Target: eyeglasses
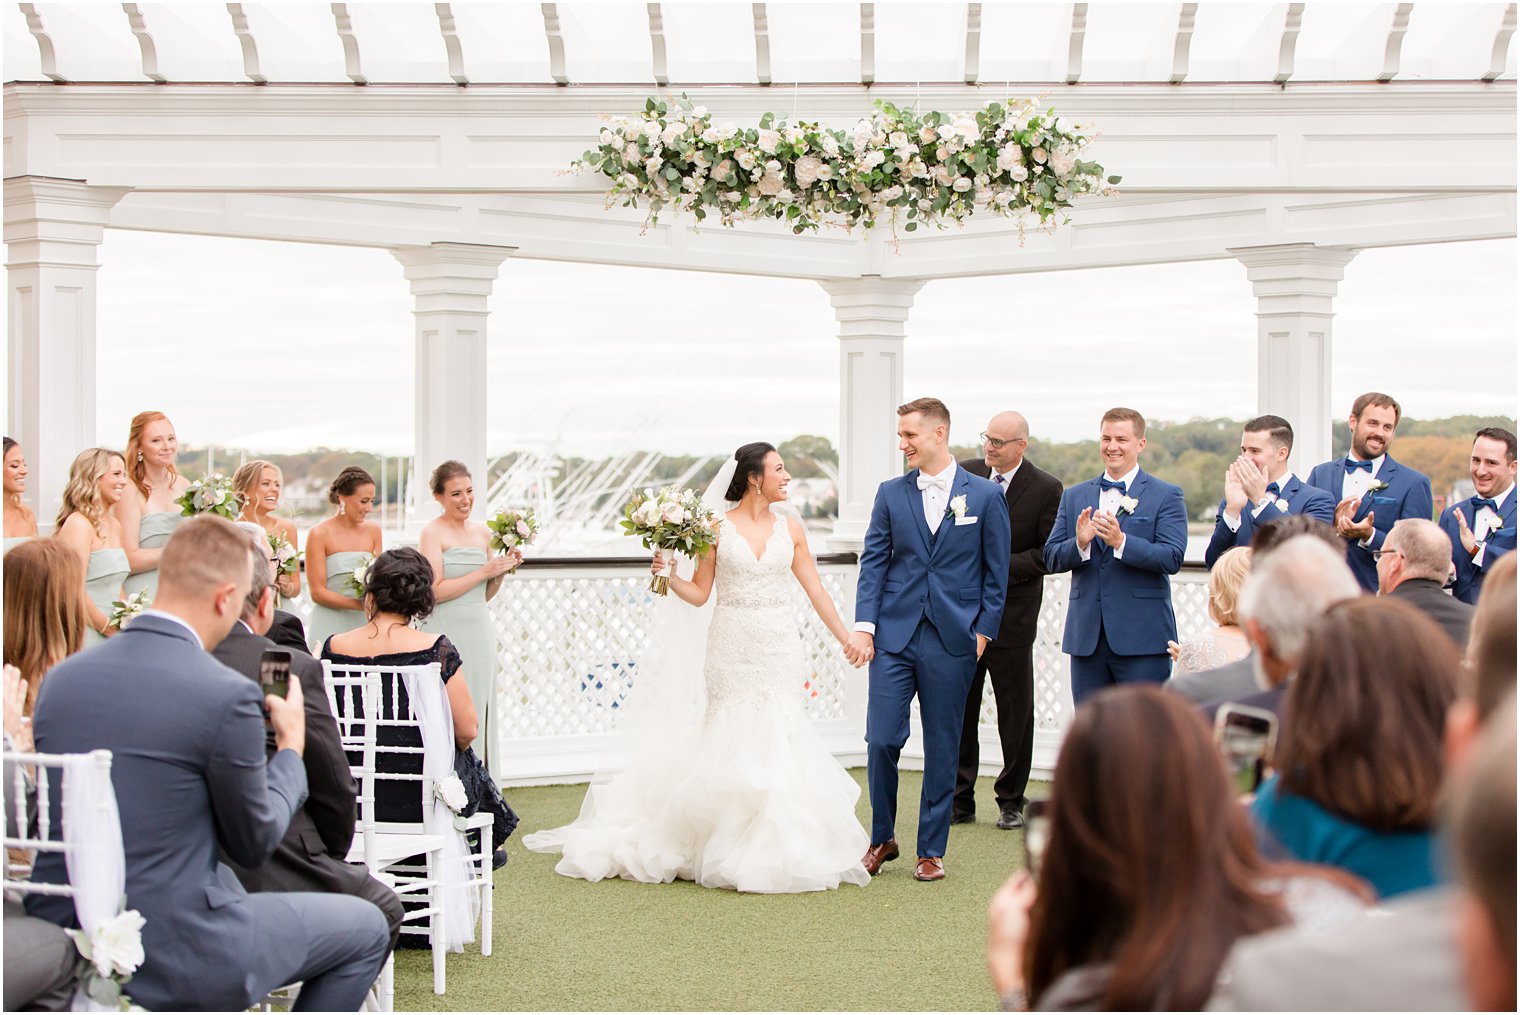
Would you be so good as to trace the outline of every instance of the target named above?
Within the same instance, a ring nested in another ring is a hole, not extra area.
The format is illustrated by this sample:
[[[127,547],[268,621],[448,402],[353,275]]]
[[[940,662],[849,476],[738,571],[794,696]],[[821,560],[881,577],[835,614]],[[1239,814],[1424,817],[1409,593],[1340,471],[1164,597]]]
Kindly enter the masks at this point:
[[[1402,556],[1401,550],[1393,549],[1388,548],[1370,551],[1375,563],[1379,562],[1385,555],[1392,554]]]
[[[991,437],[984,432],[979,436],[982,443],[994,450],[1000,450],[1007,445],[1020,442],[1027,443],[1027,438],[1016,438],[1004,440]]]

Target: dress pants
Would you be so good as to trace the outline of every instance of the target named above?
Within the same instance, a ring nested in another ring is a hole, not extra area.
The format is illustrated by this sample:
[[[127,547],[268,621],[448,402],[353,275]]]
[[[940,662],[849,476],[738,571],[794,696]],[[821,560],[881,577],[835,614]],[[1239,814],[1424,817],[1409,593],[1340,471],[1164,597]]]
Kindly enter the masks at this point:
[[[869,792],[872,808],[872,843],[879,844],[895,837],[899,755],[910,733],[910,707],[915,694],[918,698],[925,754],[917,846],[918,856],[943,858],[947,843],[967,689],[975,673],[976,654],[952,655],[946,650],[934,625],[924,618],[901,653],[878,651],[870,666],[866,732]]]
[[[1144,655],[1119,655],[1113,652],[1100,625],[1095,651],[1089,656],[1070,656],[1071,683],[1074,706],[1079,707],[1087,697],[1109,686],[1124,683],[1137,682],[1164,683],[1170,674],[1171,660],[1167,653]]]
[[[1034,730],[1032,647],[1001,647],[988,645],[979,661],[967,696],[960,742],[959,767],[953,809],[953,817],[969,817],[975,814],[975,784],[979,769],[979,714],[985,681],[990,678],[995,698],[997,727],[1002,750],[1003,767],[994,784],[995,796],[999,809],[1021,809],[1027,801],[1025,794],[1031,767]]]
[[[250,976],[254,1004],[270,991],[294,982],[303,983],[293,1011],[358,1011],[389,954],[391,937],[386,918],[376,906],[352,895],[304,893],[257,893],[248,896],[243,904],[254,914],[256,929],[249,946],[256,968]]]
[[[62,928],[48,921],[25,915],[20,904],[7,899],[4,903],[3,933],[4,955],[3,998],[5,1011],[69,1011],[76,984],[74,973],[79,956],[73,943]]]

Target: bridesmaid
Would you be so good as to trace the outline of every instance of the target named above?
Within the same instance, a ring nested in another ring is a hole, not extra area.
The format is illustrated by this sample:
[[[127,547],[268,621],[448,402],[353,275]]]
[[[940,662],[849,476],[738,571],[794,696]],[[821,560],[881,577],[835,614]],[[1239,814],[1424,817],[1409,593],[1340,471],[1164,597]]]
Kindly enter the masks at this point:
[[[283,473],[277,466],[265,460],[251,460],[242,465],[233,476],[233,488],[242,498],[242,507],[237,520],[256,523],[268,534],[277,534],[292,546],[298,547],[298,533],[294,521],[276,517],[272,513],[279,507],[283,485]],[[278,594],[286,600],[296,599],[301,593],[301,574],[299,569],[292,574],[280,576],[275,583]]]
[[[132,573],[123,585],[127,596],[146,589],[151,600],[156,592],[158,559],[163,545],[185,517],[176,501],[190,485],[189,479],[179,474],[175,466],[178,447],[173,425],[162,412],[144,411],[131,419],[125,458],[134,489],[116,505],[112,512],[121,523],[123,544]]]
[[[115,506],[128,497],[128,476],[122,455],[114,450],[95,448],[82,451],[73,462],[55,528],[56,538],[75,552],[85,566],[84,603],[88,628],[85,634],[85,649],[118,632],[109,622],[111,603],[123,597],[123,582],[129,571],[128,558],[124,546],[123,526],[114,513]]]
[[[35,514],[21,499],[26,489],[28,470],[22,447],[9,436],[3,438],[3,489],[4,493],[3,552],[9,552],[13,547],[38,536],[38,529]]]
[[[327,499],[337,507],[334,515],[313,527],[307,535],[306,564],[313,610],[306,630],[313,654],[320,654],[328,637],[351,630],[366,623],[362,598],[356,598],[347,587],[348,579],[366,555],[378,556],[382,551],[381,530],[377,524],[366,520],[372,510],[376,492],[374,480],[365,469],[351,466],[344,468],[330,486]]]
[[[430,489],[443,510],[442,515],[425,526],[420,533],[419,548],[432,567],[436,604],[423,629],[447,635],[464,661],[463,671],[480,721],[473,747],[489,771],[496,763],[496,677],[498,666],[497,638],[486,603],[497,594],[504,574],[521,562],[519,550],[493,556],[490,551],[491,532],[483,522],[470,520],[475,496],[470,472],[460,461],[449,460],[437,467],[430,477]]]

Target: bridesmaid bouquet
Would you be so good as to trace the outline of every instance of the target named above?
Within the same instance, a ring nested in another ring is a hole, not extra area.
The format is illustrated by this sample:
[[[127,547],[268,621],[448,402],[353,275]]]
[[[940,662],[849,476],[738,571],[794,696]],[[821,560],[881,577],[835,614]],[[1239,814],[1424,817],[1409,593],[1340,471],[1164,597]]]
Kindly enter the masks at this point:
[[[109,619],[109,624],[119,630],[124,628],[147,608],[149,604],[149,595],[145,588],[127,597],[123,600],[112,601]]]
[[[355,567],[346,582],[347,589],[355,599],[362,599],[365,595],[368,571],[375,561],[375,555],[365,554],[363,558]]]
[[[297,573],[300,568],[300,561],[303,553],[277,532],[270,532],[267,537],[271,552],[271,559],[275,567],[275,575],[276,579]]]
[[[176,501],[182,510],[182,515],[189,516],[205,513],[216,514],[228,520],[235,520],[241,508],[242,497],[233,490],[232,480],[219,473],[213,473],[203,479],[194,481]]]
[[[531,509],[517,510],[504,510],[485,522],[491,533],[490,548],[495,551],[506,552],[519,547],[531,545],[535,540],[540,528],[539,523]]]
[[[714,542],[719,519],[715,513],[702,504],[700,496],[694,489],[679,490],[673,486],[664,488],[657,494],[648,489],[634,496],[625,506],[620,524],[628,535],[640,537],[645,548],[672,551],[665,573],[654,576],[650,586],[650,592],[663,596],[668,593],[669,582],[675,566],[674,551],[695,558],[710,550]]]

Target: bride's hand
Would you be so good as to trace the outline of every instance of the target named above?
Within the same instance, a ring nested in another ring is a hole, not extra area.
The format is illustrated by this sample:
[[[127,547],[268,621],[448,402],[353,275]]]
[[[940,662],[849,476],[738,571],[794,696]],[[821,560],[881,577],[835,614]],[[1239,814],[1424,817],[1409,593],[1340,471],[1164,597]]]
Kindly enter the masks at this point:
[[[666,562],[662,550],[656,550],[654,554],[651,566],[651,573],[657,575],[663,572],[666,566]]]

